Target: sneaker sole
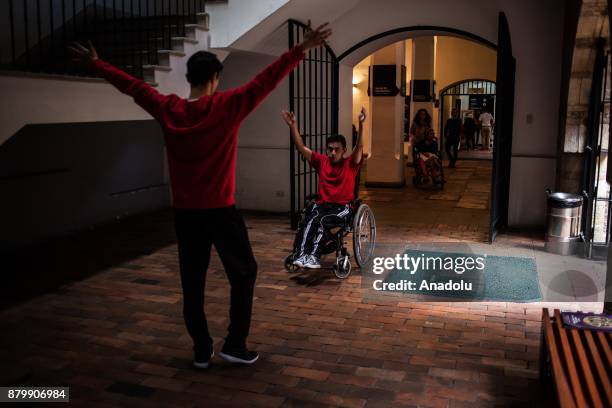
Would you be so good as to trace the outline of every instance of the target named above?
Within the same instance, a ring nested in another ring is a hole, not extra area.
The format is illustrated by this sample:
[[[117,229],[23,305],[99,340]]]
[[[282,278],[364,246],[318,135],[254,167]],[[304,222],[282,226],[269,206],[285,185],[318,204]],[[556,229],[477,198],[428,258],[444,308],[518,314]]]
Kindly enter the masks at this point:
[[[321,267],[321,265],[306,265],[303,267],[310,269],[320,269]]]
[[[254,359],[250,360],[246,360],[226,354],[220,351],[219,356],[222,358],[226,361],[230,363],[247,364],[251,364],[255,363],[258,359],[259,355],[254,358]]]
[[[209,361],[204,363],[199,363],[195,361],[193,363],[194,367],[201,369],[205,369],[209,367],[210,363],[210,362],[214,356],[214,352],[213,352],[210,357]]]

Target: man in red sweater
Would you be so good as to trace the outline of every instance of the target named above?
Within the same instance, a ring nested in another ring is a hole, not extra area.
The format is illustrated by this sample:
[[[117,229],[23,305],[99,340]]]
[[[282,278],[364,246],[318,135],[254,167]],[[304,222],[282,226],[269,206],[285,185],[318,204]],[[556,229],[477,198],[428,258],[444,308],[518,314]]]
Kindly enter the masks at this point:
[[[356,143],[351,153],[347,153],[345,136],[337,134],[329,136],[326,141],[326,155],[321,154],[305,146],[299,131],[295,116],[292,112],[282,111],[283,118],[291,130],[291,134],[296,147],[299,152],[310,164],[319,175],[318,188],[319,197],[312,209],[305,217],[304,226],[299,232],[296,238],[296,245],[293,264],[300,267],[313,268],[321,268],[320,261],[321,248],[319,244],[324,235],[325,228],[336,225],[339,219],[345,218],[349,215],[351,203],[355,198],[355,183],[362,164],[363,148],[363,123],[366,118],[366,113],[363,107],[359,116],[359,129]]]
[[[167,151],[184,302],[183,309],[186,327],[194,343],[194,365],[199,368],[207,368],[214,353],[204,310],[205,281],[212,245],[214,245],[224,266],[231,288],[230,324],[220,356],[229,362],[251,364],[258,360],[258,353],[247,349],[246,342],[250,327],[254,286],[257,268],[243,218],[235,207],[235,168],[238,130],[242,121],[285,77],[301,60],[309,49],[322,45],[332,31],[325,24],[314,30],[307,30],[303,42],[287,52],[243,86],[223,92],[217,91],[222,64],[213,53],[198,51],[187,61],[187,79],[191,87],[190,97],[186,99],[173,94],[162,95],[142,80],[134,78],[99,58],[92,44],[87,48],[75,43],[71,48],[77,59],[89,65],[120,91],[128,95],[159,122],[164,134]]]

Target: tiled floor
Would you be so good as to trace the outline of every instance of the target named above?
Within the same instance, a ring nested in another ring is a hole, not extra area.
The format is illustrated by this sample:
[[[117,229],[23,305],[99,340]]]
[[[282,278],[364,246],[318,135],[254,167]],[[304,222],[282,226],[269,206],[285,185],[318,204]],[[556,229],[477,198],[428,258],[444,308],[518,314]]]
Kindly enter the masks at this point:
[[[66,283],[52,292],[22,302],[0,311],[2,384],[17,383],[45,386],[70,386],[72,405],[91,407],[151,406],[246,407],[343,406],[347,407],[414,406],[431,407],[538,406],[541,393],[538,382],[541,308],[547,304],[413,302],[395,295],[366,297],[358,272],[345,281],[336,280],[329,269],[289,276],[281,263],[294,238],[285,216],[246,216],[259,269],[250,345],[262,353],[262,359],[252,367],[232,367],[215,358],[213,367],[202,372],[191,368],[191,344],[182,322],[177,260],[170,211],[162,211],[57,242],[11,261],[9,274],[32,277],[31,282],[54,273],[82,280]],[[364,195],[376,212],[381,242],[416,241],[486,241],[486,210],[458,205],[461,199],[429,199],[439,192],[405,190],[367,190]],[[213,337],[219,348],[227,326],[229,288],[219,260],[215,256],[208,271],[206,309]],[[511,247],[542,241],[539,236],[527,233],[500,237],[500,242]],[[599,303],[564,303],[564,309],[600,310]],[[449,184],[444,194],[463,196],[466,189]]]

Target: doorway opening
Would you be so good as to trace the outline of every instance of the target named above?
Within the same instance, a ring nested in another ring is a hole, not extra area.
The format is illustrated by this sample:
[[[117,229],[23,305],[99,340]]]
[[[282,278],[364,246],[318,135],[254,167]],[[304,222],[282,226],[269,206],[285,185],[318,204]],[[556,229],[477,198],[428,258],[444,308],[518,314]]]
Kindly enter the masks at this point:
[[[443,130],[451,109],[456,109],[459,117],[464,126],[463,136],[460,142],[461,160],[475,159],[486,160],[492,160],[494,133],[491,134],[487,144],[482,138],[479,117],[481,113],[486,112],[493,114],[495,110],[496,86],[495,82],[484,79],[469,79],[451,85],[440,91],[440,122]],[[442,131],[441,136],[441,144],[444,145],[444,135]]]
[[[421,36],[396,42],[376,50],[355,65],[352,71],[352,125],[358,129],[357,117],[363,105],[369,114],[364,127],[364,153],[368,158],[362,170],[361,196],[375,211],[382,238],[385,228],[408,231],[414,239],[431,240],[440,239],[440,231],[462,231],[457,235],[468,241],[488,241],[490,229],[490,201],[492,166],[492,152],[460,151],[456,168],[448,169],[448,161],[444,151],[444,126],[455,104],[465,104],[460,110],[462,122],[467,113],[473,113],[475,108],[495,110],[496,51],[475,41],[448,35]],[[425,185],[412,185],[417,168],[413,162],[412,145],[408,140],[415,114],[422,109],[426,110],[431,118],[431,125],[440,148],[445,184],[443,189],[435,188],[430,181]],[[389,96],[378,96],[374,78],[376,67],[380,65],[387,67],[395,62],[397,94]],[[485,160],[467,162],[467,154],[475,156],[480,153]],[[397,168],[396,158],[403,162],[398,177]],[[453,61],[463,61],[459,65]],[[400,134],[394,134],[399,128]]]
[[[321,112],[321,116],[314,120],[314,128],[302,129],[304,135],[317,144],[331,132],[336,133],[340,129],[350,141],[350,121],[346,105],[350,105],[350,89],[353,88],[353,102],[356,89],[364,86],[369,99],[371,87],[371,73],[368,68],[367,81],[358,81],[352,69],[369,56],[386,47],[401,43],[406,47],[408,42],[433,41],[433,46],[416,48],[425,52],[421,56],[411,53],[412,58],[403,60],[406,55],[405,50],[395,62],[396,82],[392,96],[402,98],[393,102],[395,114],[388,116],[388,122],[393,124],[391,134],[371,129],[370,139],[366,141],[365,153],[369,161],[362,181],[372,186],[372,175],[378,153],[383,151],[392,167],[383,165],[378,173],[380,177],[392,176],[392,180],[377,180],[388,187],[384,195],[372,195],[369,199],[390,203],[400,202],[400,207],[389,213],[390,223],[408,219],[406,209],[401,207],[402,199],[397,199],[406,183],[405,147],[403,143],[405,125],[404,115],[427,106],[433,114],[434,106],[437,114],[431,115],[434,127],[440,134],[439,97],[435,90],[472,78],[481,78],[497,83],[494,104],[496,126],[493,157],[488,174],[488,192],[481,192],[489,197],[484,209],[479,208],[487,226],[484,240],[492,242],[498,230],[507,224],[512,135],[515,61],[513,57],[508,24],[503,11],[499,15],[497,44],[468,32],[452,28],[436,26],[422,26],[400,27],[365,38],[338,55],[327,45],[317,54],[309,54],[303,63],[301,81],[297,70],[290,77],[290,107],[297,111],[296,102],[311,119],[314,112]],[[457,40],[488,50],[494,57],[495,63],[486,65],[493,71],[492,75],[465,73],[447,82],[437,80],[432,66],[445,67],[444,73],[452,75],[460,72],[466,61],[481,61],[463,56],[449,62],[444,62],[442,53],[438,55],[435,51],[439,38],[441,42]],[[316,192],[316,175],[312,175],[306,163],[300,162],[291,147],[291,218],[293,224],[307,194]],[[438,211],[427,222],[433,234],[446,224],[450,229],[481,230],[482,225],[473,222],[474,216],[466,217],[470,222],[460,226],[456,225],[457,218],[453,212]],[[450,200],[453,193],[451,186],[447,184],[444,190],[422,205],[429,210],[436,201]],[[289,45],[294,45],[304,29],[299,23],[290,22]],[[432,60],[428,68],[414,70],[414,64],[424,58]],[[376,108],[369,107],[370,113],[366,129],[377,116]],[[455,203],[455,210],[462,208],[473,210],[474,203],[463,201],[463,207]],[[415,80],[423,80],[416,89],[421,90],[420,99],[415,100]],[[426,219],[416,211],[410,211],[417,222]],[[387,143],[375,139],[376,135],[388,135]],[[457,180],[465,180],[466,175],[452,175]],[[377,215],[377,220],[385,220],[385,214]],[[316,71],[320,74],[318,83]]]

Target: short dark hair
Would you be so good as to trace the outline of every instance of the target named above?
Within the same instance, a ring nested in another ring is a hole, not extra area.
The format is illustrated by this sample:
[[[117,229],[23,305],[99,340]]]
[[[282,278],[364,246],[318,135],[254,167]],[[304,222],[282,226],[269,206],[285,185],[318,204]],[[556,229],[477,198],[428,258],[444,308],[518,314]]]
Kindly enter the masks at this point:
[[[346,140],[344,136],[340,134],[333,134],[329,136],[328,136],[326,140],[326,146],[332,143],[341,143],[344,149],[346,149]]]
[[[221,72],[223,68],[223,64],[219,60],[215,54],[205,51],[198,51],[189,58],[187,62],[187,72],[186,77],[191,86],[196,86],[203,85],[214,77],[214,75]]]

